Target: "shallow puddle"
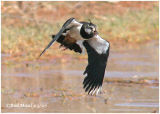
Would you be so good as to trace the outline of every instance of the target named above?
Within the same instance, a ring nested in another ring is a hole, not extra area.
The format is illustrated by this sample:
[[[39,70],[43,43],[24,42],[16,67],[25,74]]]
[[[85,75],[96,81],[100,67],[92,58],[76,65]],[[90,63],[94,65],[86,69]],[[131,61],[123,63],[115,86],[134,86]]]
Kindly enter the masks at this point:
[[[47,62],[43,61],[39,62],[33,62],[15,63],[11,66],[2,64],[2,112],[120,112],[124,113],[129,112],[159,112],[159,89],[157,80],[159,75],[158,68],[158,45],[153,44],[136,50],[132,49],[128,50],[114,51],[111,50],[107,68],[106,70],[105,79],[132,80],[132,79],[137,80],[140,78],[148,79],[150,80],[144,80],[149,84],[121,83],[115,83],[107,81],[104,81],[103,88],[103,93],[97,96],[89,96],[84,92],[82,84],[84,76],[82,75],[85,68],[87,64],[87,60],[76,60],[72,59],[62,64],[57,60],[52,60]],[[27,107],[16,107],[17,104],[30,105]],[[7,54],[2,54],[2,62],[6,56],[10,56]]]
[[[154,86],[150,86],[138,84],[129,84],[109,83],[104,82],[103,89],[103,93],[97,96],[89,96],[83,92],[82,85],[83,77],[75,76],[53,75],[52,76],[36,77],[9,77],[11,76],[2,77],[2,111],[5,112],[149,112],[158,111],[158,104],[159,100],[158,95],[158,87]],[[39,105],[45,105],[45,107],[35,108],[26,108],[7,107],[8,104],[18,104],[22,103],[26,105],[32,104]]]

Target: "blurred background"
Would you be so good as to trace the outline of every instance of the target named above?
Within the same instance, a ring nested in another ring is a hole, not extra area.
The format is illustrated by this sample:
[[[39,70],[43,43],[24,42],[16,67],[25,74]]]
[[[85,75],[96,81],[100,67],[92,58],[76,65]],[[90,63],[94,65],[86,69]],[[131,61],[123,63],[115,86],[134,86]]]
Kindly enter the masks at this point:
[[[87,2],[65,2],[61,1],[51,2],[40,2],[6,1],[1,3],[1,21],[2,19],[1,31],[2,35],[1,40],[2,74],[2,112],[158,112],[159,103],[158,90],[159,81],[158,77],[159,73],[158,55],[159,37],[159,2],[99,2],[95,1]],[[49,42],[50,42],[52,34],[56,34],[60,29],[63,23],[71,17],[73,17],[80,21],[89,21],[89,19],[98,26],[98,31],[101,37],[110,42],[111,47],[110,54],[106,71],[103,88],[104,94],[97,97],[88,96],[83,90],[82,81],[83,83],[83,71],[87,65],[87,54],[80,55],[69,50],[63,51],[59,48],[59,44],[55,43],[40,59],[36,59]],[[46,104],[48,107],[37,109],[39,108],[9,108],[5,105],[9,103],[25,103]]]

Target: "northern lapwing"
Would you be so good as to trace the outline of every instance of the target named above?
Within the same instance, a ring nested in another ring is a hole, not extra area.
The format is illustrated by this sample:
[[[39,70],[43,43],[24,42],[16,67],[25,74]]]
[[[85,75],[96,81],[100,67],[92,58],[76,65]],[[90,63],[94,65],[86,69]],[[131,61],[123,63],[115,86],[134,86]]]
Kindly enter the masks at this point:
[[[96,95],[99,93],[100,93],[102,85],[108,58],[109,54],[110,45],[109,42],[103,39],[99,36],[97,31],[96,29],[96,25],[91,22],[79,22],[74,18],[70,18],[64,23],[61,29],[56,35],[52,35],[52,40],[45,49],[44,49],[40,55],[40,56],[56,41],[62,46],[68,49],[72,50],[76,52],[81,53],[86,49],[86,50],[88,54],[88,65],[85,70],[83,75],[87,74],[83,82],[83,87],[88,94],[92,95]]]

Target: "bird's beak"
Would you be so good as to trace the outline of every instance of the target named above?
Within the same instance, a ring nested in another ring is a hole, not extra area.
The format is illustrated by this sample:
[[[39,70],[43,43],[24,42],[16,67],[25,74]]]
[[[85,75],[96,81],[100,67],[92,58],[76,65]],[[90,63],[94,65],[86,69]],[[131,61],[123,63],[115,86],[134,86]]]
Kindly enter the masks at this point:
[[[94,34],[95,35],[99,34],[98,33],[95,29]]]

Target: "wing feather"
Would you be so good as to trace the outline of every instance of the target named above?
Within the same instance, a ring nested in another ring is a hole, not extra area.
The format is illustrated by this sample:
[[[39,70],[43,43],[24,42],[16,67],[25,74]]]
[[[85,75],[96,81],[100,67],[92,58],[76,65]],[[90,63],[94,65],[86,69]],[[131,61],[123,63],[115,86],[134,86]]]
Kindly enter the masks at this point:
[[[84,70],[84,74],[88,74],[87,75],[84,80],[83,83],[84,86],[83,86],[86,92],[88,92],[88,94],[93,93],[98,93],[94,91],[97,91],[95,90],[100,91],[98,90],[102,85],[105,72],[105,70],[109,54],[109,46],[107,41],[103,40],[103,42],[99,40],[94,40],[94,42],[102,43],[103,48],[107,49],[105,52],[99,53],[100,50],[97,51],[95,48],[99,48],[100,47],[93,46],[89,40],[87,42],[87,40],[83,42],[83,44],[85,47],[87,51],[88,55],[88,67],[87,65],[85,72]],[[103,44],[106,43],[106,45]],[[103,49],[101,50],[104,51]]]
[[[75,18],[71,18],[67,20],[63,25],[59,32],[54,36],[50,42],[46,47],[41,53],[39,56],[39,57],[44,53],[45,53],[46,50],[56,41],[62,36],[62,32],[63,33],[74,26],[77,26],[82,25],[80,23],[75,20]]]

